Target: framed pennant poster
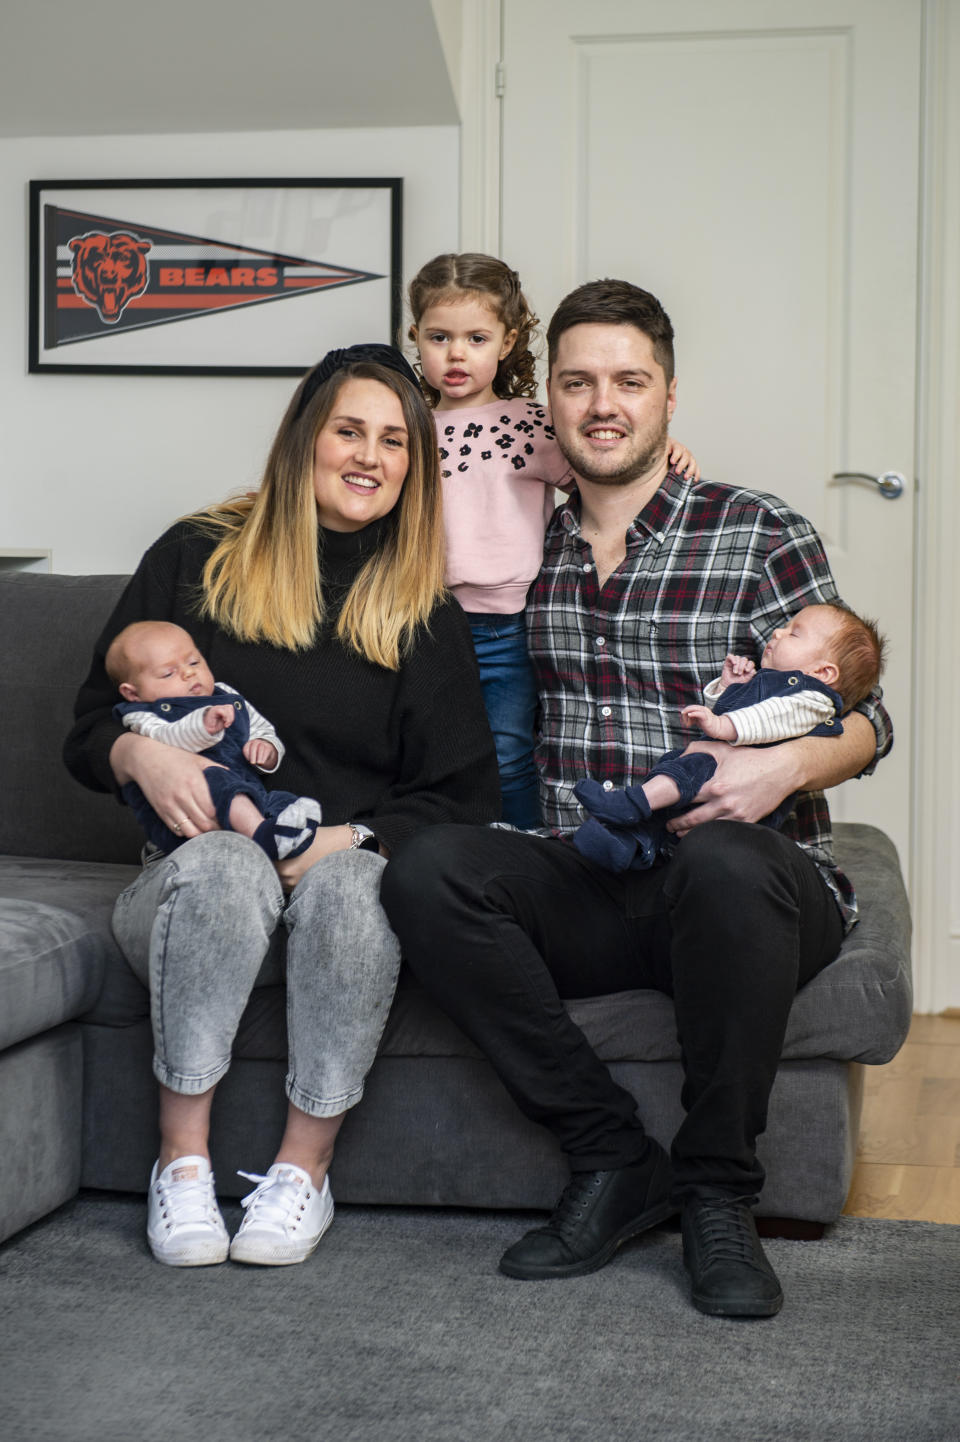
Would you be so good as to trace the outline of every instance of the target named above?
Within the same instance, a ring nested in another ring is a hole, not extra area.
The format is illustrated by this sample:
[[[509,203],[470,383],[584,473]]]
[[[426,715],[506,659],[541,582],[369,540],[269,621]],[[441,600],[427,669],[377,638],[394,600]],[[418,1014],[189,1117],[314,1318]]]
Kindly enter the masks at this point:
[[[402,180],[364,179],[41,181],[30,182],[30,296],[29,371],[50,372],[300,375],[330,348],[368,341],[392,342],[400,325]]]

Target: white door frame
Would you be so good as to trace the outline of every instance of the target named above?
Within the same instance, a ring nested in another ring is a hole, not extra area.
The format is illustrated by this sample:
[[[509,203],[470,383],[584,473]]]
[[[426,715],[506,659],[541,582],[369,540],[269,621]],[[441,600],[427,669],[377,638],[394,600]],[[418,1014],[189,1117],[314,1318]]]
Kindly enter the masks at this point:
[[[960,715],[960,584],[954,579],[960,551],[960,336],[960,280],[956,259],[960,246],[960,0],[923,0],[925,109],[921,121],[922,168],[916,463],[917,491],[913,676],[915,748],[911,805],[916,942],[914,964],[916,1009],[921,1012],[960,1008],[960,749],[957,720]],[[463,77],[461,147],[461,249],[501,254],[501,85],[512,83],[502,64],[503,0],[463,0]],[[930,677],[942,675],[934,696]]]
[[[960,1008],[960,761],[958,757],[957,718],[960,713],[960,586],[956,578],[960,532],[960,407],[960,279],[957,262],[960,241],[960,0],[924,0],[924,114],[921,121],[922,167],[916,473],[918,478],[914,678],[916,751],[913,759],[914,963],[916,1010],[936,1012]]]
[[[462,36],[460,188],[460,249],[499,256],[501,247],[501,101],[498,94],[503,30],[503,0],[462,0],[461,31]]]

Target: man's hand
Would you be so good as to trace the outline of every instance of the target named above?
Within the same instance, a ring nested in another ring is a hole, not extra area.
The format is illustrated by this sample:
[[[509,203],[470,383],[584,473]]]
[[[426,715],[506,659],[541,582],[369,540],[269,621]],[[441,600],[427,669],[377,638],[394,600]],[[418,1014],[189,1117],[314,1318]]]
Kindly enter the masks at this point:
[[[262,738],[249,739],[242,749],[242,754],[250,763],[268,771],[273,771],[276,767],[279,759],[277,749],[273,744]]]
[[[772,812],[788,796],[798,791],[827,790],[862,772],[875,755],[876,737],[872,724],[862,713],[852,712],[844,717],[844,732],[835,738],[806,736],[767,747],[734,747],[720,741],[693,741],[685,750],[706,752],[717,758],[717,769],[710,781],[702,788],[692,809],[667,825],[669,830],[680,837],[694,826],[708,820],[727,819],[756,822]]]
[[[686,748],[686,752],[703,751],[717,759],[717,769],[711,779],[701,789],[691,810],[668,823],[668,830],[679,837],[706,821],[721,819],[757,822],[774,811],[781,801],[801,787],[791,742],[769,748],[734,747],[718,741],[696,741]]]
[[[746,681],[752,678],[756,671],[755,664],[750,658],[732,653],[728,653],[724,662],[720,679],[721,687],[725,689],[732,684]]]
[[[710,738],[731,742],[736,739],[737,732],[734,724],[728,714],[717,716],[709,707],[701,705],[690,705],[681,709],[681,717],[685,725],[696,726]]]
[[[204,712],[203,723],[208,734],[214,735],[232,725],[235,718],[235,712],[233,706],[225,704],[218,704],[207,708]]]

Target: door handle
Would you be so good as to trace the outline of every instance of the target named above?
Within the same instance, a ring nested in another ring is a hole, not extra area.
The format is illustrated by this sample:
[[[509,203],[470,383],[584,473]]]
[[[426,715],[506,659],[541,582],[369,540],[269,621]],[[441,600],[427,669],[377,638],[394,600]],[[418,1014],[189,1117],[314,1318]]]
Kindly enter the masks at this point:
[[[905,477],[901,473],[895,472],[885,472],[878,476],[867,473],[855,472],[843,472],[832,475],[832,482],[843,483],[849,481],[860,481],[874,485],[885,499],[894,500],[900,497],[905,489],[906,483]]]

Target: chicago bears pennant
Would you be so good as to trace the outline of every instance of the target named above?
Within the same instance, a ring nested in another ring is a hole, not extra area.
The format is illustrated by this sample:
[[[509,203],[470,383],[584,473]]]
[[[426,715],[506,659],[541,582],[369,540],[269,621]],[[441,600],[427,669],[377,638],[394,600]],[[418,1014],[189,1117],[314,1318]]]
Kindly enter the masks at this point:
[[[383,278],[373,273],[233,245],[197,236],[157,229],[114,218],[46,206],[45,229],[52,250],[53,274],[47,274],[48,295],[53,289],[56,301],[45,309],[47,348],[65,345],[103,335],[106,328],[120,330],[168,323],[231,308],[290,298],[299,294]]]
[[[390,341],[398,322],[400,181],[291,181],[107,182],[31,182],[31,369],[302,372],[325,350],[363,338]],[[276,307],[280,300],[298,300],[297,307]],[[347,289],[356,299],[338,298]]]

